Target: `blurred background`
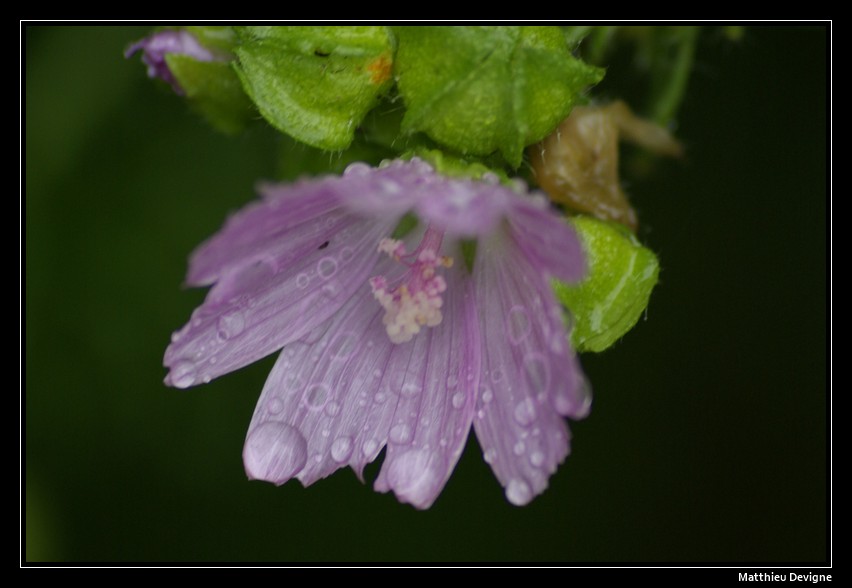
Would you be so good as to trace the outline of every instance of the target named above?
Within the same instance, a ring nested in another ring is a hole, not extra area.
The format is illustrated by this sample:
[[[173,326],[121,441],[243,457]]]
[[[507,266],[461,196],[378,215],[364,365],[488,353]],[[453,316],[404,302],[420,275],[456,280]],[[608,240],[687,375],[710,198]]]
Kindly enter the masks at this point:
[[[245,431],[274,356],[202,387],[181,391],[163,386],[162,355],[172,331],[184,323],[205,292],[180,289],[190,250],[220,227],[227,213],[254,198],[254,181],[275,174],[279,138],[261,123],[234,139],[217,134],[166,88],[150,83],[140,62],[121,57],[126,45],[148,33],[148,27],[38,27],[25,32],[25,339],[24,421],[25,559],[32,561],[297,561],[818,562],[827,559],[827,283],[826,29],[750,27],[737,43],[708,30],[698,42],[695,67],[676,131],[688,150],[685,162],[661,161],[646,178],[625,173],[625,183],[641,219],[640,238],[661,257],[661,279],[644,320],[610,351],[581,358],[596,395],[591,417],[573,425],[573,453],[552,479],[550,489],[524,509],[509,506],[472,436],[454,474],[432,509],[421,513],[361,484],[348,468],[304,490],[295,480],[281,487],[246,480],[241,459]],[[595,95],[631,98],[610,79]]]

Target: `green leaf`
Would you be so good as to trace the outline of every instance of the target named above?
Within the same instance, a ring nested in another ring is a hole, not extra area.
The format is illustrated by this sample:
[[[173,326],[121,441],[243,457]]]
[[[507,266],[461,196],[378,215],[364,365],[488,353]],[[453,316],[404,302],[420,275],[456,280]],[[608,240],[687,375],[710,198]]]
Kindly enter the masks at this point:
[[[659,264],[653,252],[642,246],[628,230],[617,223],[604,222],[588,216],[572,217],[571,222],[580,236],[587,254],[589,273],[581,283],[570,285],[554,280],[554,288],[557,298],[571,313],[573,324],[570,341],[577,350],[599,352],[609,347],[634,326],[647,306],[651,292],[658,280]]]
[[[172,53],[165,56],[170,70],[180,84],[192,106],[197,110],[216,128],[227,133],[236,133],[243,129],[255,114],[250,101],[244,92],[238,78],[229,62],[213,61],[209,62],[199,61],[186,55]]]
[[[565,35],[558,27],[498,27],[399,27],[395,29],[399,44],[395,65],[399,90],[408,108],[403,121],[403,132],[422,131],[438,142],[465,155],[486,155],[498,150],[509,164],[516,167],[520,164],[524,147],[540,140],[551,132],[568,114],[585,87],[599,81],[604,71],[586,64],[571,56]]]
[[[366,113],[377,104],[378,98],[392,83],[393,45],[387,27],[350,26],[344,27],[288,27],[238,27],[239,44],[235,51],[239,60],[237,71],[245,89],[261,113],[274,127],[311,146],[334,151],[347,148],[353,140],[354,133]]]

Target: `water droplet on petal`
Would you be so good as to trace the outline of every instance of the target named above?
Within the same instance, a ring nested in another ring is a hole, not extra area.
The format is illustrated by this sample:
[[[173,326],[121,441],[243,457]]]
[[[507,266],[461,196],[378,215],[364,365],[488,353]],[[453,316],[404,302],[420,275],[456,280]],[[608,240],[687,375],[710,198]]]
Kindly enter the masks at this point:
[[[545,460],[544,454],[540,451],[536,450],[531,453],[529,457],[530,463],[535,467],[541,467]]]
[[[536,419],[536,411],[534,403],[531,399],[526,399],[521,401],[515,406],[514,413],[514,418],[517,423],[522,426],[529,426]]]
[[[456,375],[451,374],[447,379],[447,387],[451,389],[456,387],[458,383],[458,379]]]
[[[341,406],[338,402],[332,400],[326,404],[324,411],[326,415],[333,418],[339,414]]]
[[[422,449],[412,449],[396,457],[389,463],[387,473],[387,481],[399,499],[418,505],[422,507],[428,505],[435,498],[437,491],[443,483],[442,471],[444,466],[443,458],[438,454],[424,448]]]
[[[179,341],[182,337],[182,332],[178,330],[179,331],[174,331],[171,336],[171,342],[175,343]]]
[[[537,353],[531,353],[524,357],[524,377],[530,391],[535,394],[547,392],[550,385],[550,372],[549,367],[543,356]]]
[[[494,369],[491,375],[491,378],[494,383],[498,383],[504,379],[504,375],[502,370],[498,368]]]
[[[296,284],[301,290],[307,287],[309,283],[309,276],[305,273],[299,273],[296,278]]]
[[[374,395],[374,402],[377,404],[383,404],[386,400],[387,398],[385,393],[380,391]]]
[[[421,392],[421,387],[417,384],[410,382],[402,385],[400,390],[400,394],[404,397],[411,398],[416,396]]]
[[[405,423],[400,423],[391,428],[389,435],[390,440],[395,443],[401,445],[407,444],[412,440],[413,436],[411,427]]]
[[[371,171],[372,168],[367,164],[362,162],[356,162],[347,166],[343,175],[356,177],[368,175]]]
[[[189,361],[179,361],[172,369],[169,375],[169,380],[172,386],[179,388],[186,388],[195,384],[196,380],[195,364]]]
[[[284,404],[280,398],[274,397],[267,402],[267,410],[272,414],[277,414],[283,410]]]
[[[528,312],[523,306],[514,306],[510,310],[506,319],[506,326],[508,333],[508,337],[511,344],[516,345],[520,344],[523,340],[527,338],[531,332],[531,323]]]
[[[490,403],[493,399],[493,393],[490,388],[485,387],[481,391],[481,396],[482,402],[486,404]]]
[[[375,369],[372,374],[374,378],[379,379],[377,378],[381,378],[382,374],[382,371],[379,369]]]
[[[462,392],[458,392],[453,395],[452,400],[452,404],[454,408],[459,409],[463,407],[465,403],[465,396]]]
[[[365,441],[362,447],[362,451],[365,457],[371,457],[376,451],[378,447],[378,442],[374,439],[369,439]]]
[[[519,456],[523,454],[525,450],[525,445],[522,441],[518,441],[513,447],[513,451],[516,456]]]
[[[300,432],[293,427],[280,422],[268,421],[259,425],[252,430],[247,438],[243,454],[245,467],[249,478],[268,481],[278,485],[282,484],[303,470],[307,461],[307,442]]]
[[[347,246],[340,249],[340,261],[346,262],[352,259],[354,252],[352,247]]]
[[[318,262],[317,271],[320,277],[326,280],[332,277],[337,272],[338,266],[337,261],[332,257],[324,257]]]
[[[317,383],[316,384],[312,384],[307,387],[303,396],[303,403],[309,410],[316,411],[323,409],[330,399],[329,388],[325,383]]]
[[[351,438],[347,437],[339,437],[332,443],[330,451],[332,459],[338,463],[344,463],[349,459],[352,453],[353,445]]]
[[[485,462],[489,464],[493,463],[497,456],[497,451],[493,448],[489,448],[484,452],[483,457]]]
[[[511,504],[518,506],[522,506],[528,503],[532,497],[532,492],[529,486],[524,480],[518,478],[514,478],[508,482],[505,492],[506,497]]]
[[[217,324],[218,331],[217,332],[219,339],[223,341],[236,336],[242,333],[245,327],[245,317],[242,311],[237,309],[230,312],[220,317]]]

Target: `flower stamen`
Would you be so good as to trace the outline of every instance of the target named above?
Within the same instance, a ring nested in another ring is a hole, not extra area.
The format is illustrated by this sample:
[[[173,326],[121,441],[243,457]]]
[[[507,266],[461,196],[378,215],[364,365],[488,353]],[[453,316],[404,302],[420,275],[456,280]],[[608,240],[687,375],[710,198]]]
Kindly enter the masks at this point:
[[[369,279],[373,295],[386,311],[383,320],[388,336],[393,343],[397,344],[409,341],[420,331],[422,326],[433,327],[439,325],[442,320],[441,308],[443,304],[441,295],[446,289],[446,283],[443,277],[435,272],[438,267],[450,268],[454,264],[451,257],[438,255],[444,233],[429,226],[421,242],[416,250],[409,254],[402,241],[386,238],[381,240],[378,246],[378,251],[407,266],[409,270],[400,280],[401,284],[391,288],[384,276],[377,276]]]

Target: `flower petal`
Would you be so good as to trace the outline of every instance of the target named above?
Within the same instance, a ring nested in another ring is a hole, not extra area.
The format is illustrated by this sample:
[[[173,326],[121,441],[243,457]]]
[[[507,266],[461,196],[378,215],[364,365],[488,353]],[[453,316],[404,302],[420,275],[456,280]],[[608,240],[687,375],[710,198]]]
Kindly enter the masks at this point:
[[[469,237],[483,236],[493,230],[504,216],[511,201],[520,197],[509,189],[498,184],[457,178],[452,179],[436,175],[428,185],[423,187],[423,193],[417,202],[417,214],[451,235]]]
[[[171,369],[166,379],[167,384],[181,388],[205,382],[251,363],[304,336],[331,317],[358,290],[364,287],[379,257],[375,248],[380,239],[388,234],[393,225],[374,221],[355,221],[337,233],[327,235],[328,245],[311,251],[295,259],[283,269],[278,269],[275,259],[262,259],[251,264],[230,268],[209,293],[204,303],[194,311],[191,321],[173,336],[164,358],[164,364]]]
[[[423,509],[430,507],[447,482],[464,448],[474,413],[481,359],[478,327],[471,280],[462,263],[445,274],[447,285],[442,323],[421,333],[409,344],[402,345],[390,375],[396,379],[400,393],[389,434],[387,456],[375,485],[376,490],[382,492],[393,490],[399,500]],[[406,356],[403,352],[404,346],[411,346],[412,352]]]
[[[531,262],[536,264],[541,270],[563,281],[574,282],[584,278],[586,271],[585,255],[580,241],[574,229],[554,212],[543,198],[532,197],[527,199],[517,199],[513,204],[513,209],[509,217],[512,231],[520,248]]]
[[[288,261],[292,262],[321,245],[327,237],[342,229],[342,224],[353,219],[339,210],[340,204],[334,187],[340,178],[327,178],[322,180],[304,181],[289,185],[260,185],[260,191],[264,199],[249,205],[232,215],[218,233],[199,246],[191,255],[187,283],[194,286],[209,285],[230,271],[264,259],[272,259],[282,268]]]
[[[486,460],[505,489],[508,500],[517,505],[526,504],[547,487],[549,477],[569,453],[569,432],[561,415],[586,416],[590,402],[577,361],[569,347],[559,309],[548,283],[515,245],[510,237],[496,235],[480,243],[474,269],[474,278],[483,350],[483,371],[478,398],[474,426]]]

